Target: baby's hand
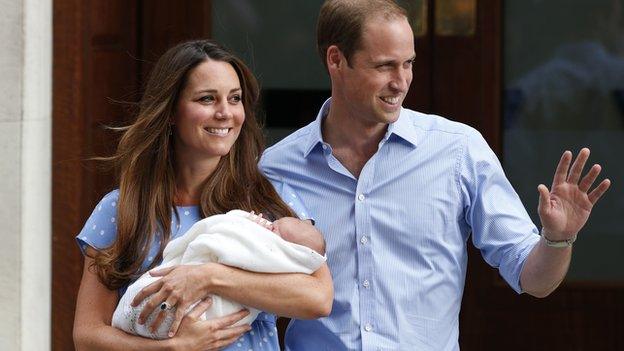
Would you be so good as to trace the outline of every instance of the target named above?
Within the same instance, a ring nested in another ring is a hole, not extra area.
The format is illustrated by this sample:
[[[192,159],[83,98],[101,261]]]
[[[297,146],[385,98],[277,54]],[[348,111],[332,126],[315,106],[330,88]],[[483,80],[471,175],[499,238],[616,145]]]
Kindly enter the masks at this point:
[[[275,228],[272,222],[264,218],[263,219],[263,214],[261,213],[257,216],[253,210],[249,214],[248,219],[270,230],[275,232]],[[276,232],[278,235],[279,233]]]

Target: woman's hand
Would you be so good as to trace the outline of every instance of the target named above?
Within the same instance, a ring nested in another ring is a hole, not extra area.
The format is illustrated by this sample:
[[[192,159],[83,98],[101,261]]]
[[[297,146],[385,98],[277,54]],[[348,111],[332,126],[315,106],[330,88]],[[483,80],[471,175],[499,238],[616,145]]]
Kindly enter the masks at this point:
[[[175,312],[175,318],[167,335],[172,338],[177,332],[179,326],[187,310],[195,303],[206,298],[209,293],[206,287],[207,278],[206,269],[209,264],[204,265],[184,265],[169,267],[157,270],[150,271],[150,275],[162,278],[141,290],[135,297],[132,302],[133,307],[138,306],[144,299],[149,298],[139,316],[139,323],[143,324],[155,309],[161,309],[161,305],[166,302],[165,306],[171,306]],[[162,311],[154,321],[150,328],[156,331],[164,319],[166,311]]]
[[[241,311],[224,317],[206,321],[200,319],[211,304],[211,299],[204,299],[195,306],[183,320],[176,337],[162,340],[156,340],[132,335],[111,326],[111,319],[118,302],[118,291],[109,289],[100,282],[96,273],[90,269],[93,263],[92,257],[96,252],[89,248],[85,258],[83,275],[77,300],[73,334],[76,351],[117,351],[138,350],[151,351],[176,350],[194,351],[217,350],[230,344],[250,329],[250,325],[232,326],[248,315],[248,311]]]
[[[210,300],[203,300],[192,309],[183,319],[180,325],[180,332],[172,339],[170,339],[173,350],[199,350],[206,351],[219,350],[231,344],[245,333],[251,329],[250,325],[245,325],[233,327],[231,326],[250,314],[246,309],[226,316],[215,319],[203,321],[200,318],[211,305]]]

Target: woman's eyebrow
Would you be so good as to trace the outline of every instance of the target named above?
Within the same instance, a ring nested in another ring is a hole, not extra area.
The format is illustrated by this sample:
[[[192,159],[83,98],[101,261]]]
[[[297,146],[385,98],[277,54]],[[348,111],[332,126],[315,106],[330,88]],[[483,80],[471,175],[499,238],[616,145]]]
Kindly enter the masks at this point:
[[[196,92],[197,93],[216,93],[219,91],[215,89],[203,89]],[[231,89],[230,92],[231,93],[243,90],[239,87],[237,88]]]

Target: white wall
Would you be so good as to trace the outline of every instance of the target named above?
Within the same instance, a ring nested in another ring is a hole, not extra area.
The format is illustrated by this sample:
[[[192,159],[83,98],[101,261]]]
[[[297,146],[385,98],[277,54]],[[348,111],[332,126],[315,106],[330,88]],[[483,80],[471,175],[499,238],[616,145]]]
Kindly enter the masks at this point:
[[[0,52],[0,224],[0,328],[0,350],[48,350],[50,345],[51,243],[51,124],[52,0],[0,0],[0,42],[3,48]]]

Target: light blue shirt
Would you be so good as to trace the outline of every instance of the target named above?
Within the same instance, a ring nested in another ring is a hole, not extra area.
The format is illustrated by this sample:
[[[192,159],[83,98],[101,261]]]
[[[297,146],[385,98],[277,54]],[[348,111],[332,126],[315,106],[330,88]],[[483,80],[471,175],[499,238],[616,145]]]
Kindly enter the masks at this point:
[[[323,141],[320,124],[330,107],[327,100],[315,121],[266,150],[259,164],[271,181],[288,183],[301,198],[326,240],[328,263],[334,280],[335,294],[331,316],[315,320],[292,320],[286,335],[287,350],[458,350],[458,318],[465,279],[467,259],[467,242],[472,231],[472,241],[490,265],[497,268],[502,276],[515,291],[520,292],[519,276],[526,258],[539,239],[538,232],[506,177],[496,156],[479,133],[471,127],[439,117],[402,109],[398,121],[390,125],[377,150],[356,178],[333,156],[331,146]]]
[[[103,197],[94,210],[81,231],[76,237],[77,242],[83,254],[88,246],[98,250],[108,247],[115,241],[117,234],[117,207],[119,196],[119,190],[114,190]],[[251,329],[223,350],[225,351],[280,351],[278,340],[275,315],[262,312],[251,325]],[[175,206],[180,219],[173,215],[171,222],[171,240],[183,235],[192,225],[202,219],[199,206]],[[276,190],[282,199],[289,204],[292,210],[302,219],[307,219],[307,211],[291,188],[286,184],[273,182]],[[161,235],[157,234],[156,242],[151,243],[150,250],[142,265],[142,271],[147,270],[156,258],[159,251]],[[119,290],[120,295],[124,293],[127,286]]]

